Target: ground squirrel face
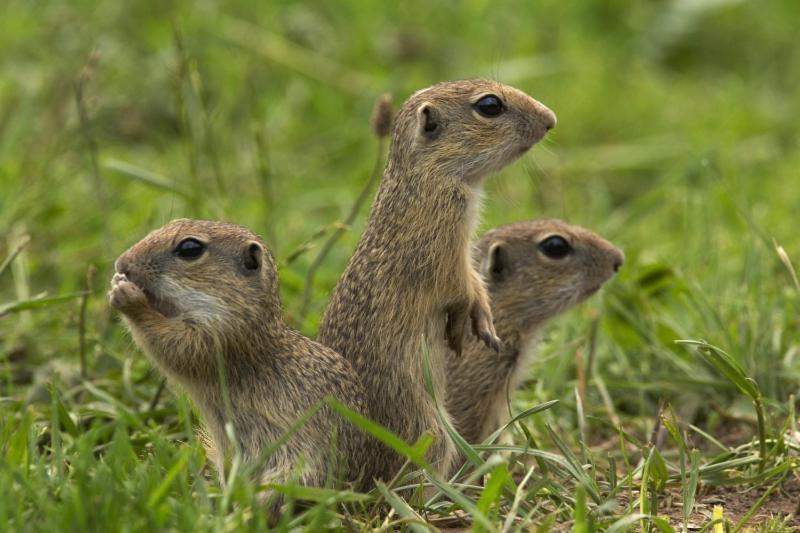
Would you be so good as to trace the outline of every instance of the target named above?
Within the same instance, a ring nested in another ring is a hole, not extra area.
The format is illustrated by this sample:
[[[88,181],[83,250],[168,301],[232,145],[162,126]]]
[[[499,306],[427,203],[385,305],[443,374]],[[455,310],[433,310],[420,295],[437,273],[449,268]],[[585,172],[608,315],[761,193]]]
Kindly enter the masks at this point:
[[[244,227],[228,223],[180,219],[154,231],[121,255],[115,263],[117,285],[121,281],[130,282],[141,290],[150,306],[168,318],[180,317],[200,323],[218,322],[233,318],[234,312],[240,315],[249,308],[254,313],[265,308],[265,300],[277,299],[277,281],[273,260],[262,240]]]
[[[438,174],[459,177],[471,183],[488,173],[498,170],[516,159],[542,138],[556,123],[556,117],[550,109],[517,89],[493,81],[481,80],[465,80],[438,84],[413,94],[398,112],[393,139],[392,158],[408,159],[417,168],[428,168]]]
[[[493,306],[502,304],[504,312],[531,319],[536,322],[552,317],[591,296],[623,265],[624,254],[607,241],[589,230],[557,220],[535,220],[508,225],[489,232],[478,242],[476,259],[490,292]]]

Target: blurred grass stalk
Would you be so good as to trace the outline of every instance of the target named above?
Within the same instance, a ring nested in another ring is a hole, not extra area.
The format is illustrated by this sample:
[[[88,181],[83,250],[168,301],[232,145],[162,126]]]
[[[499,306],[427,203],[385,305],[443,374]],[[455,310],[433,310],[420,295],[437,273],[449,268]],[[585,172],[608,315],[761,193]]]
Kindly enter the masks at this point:
[[[187,50],[182,33],[178,25],[173,23],[173,44],[178,64],[178,74],[175,86],[175,104],[180,118],[182,135],[186,137],[185,141],[188,157],[189,171],[194,183],[192,189],[192,202],[189,206],[193,211],[195,216],[201,215],[210,205],[218,216],[227,212],[230,197],[227,193],[219,151],[219,146],[213,129],[209,106],[202,82],[202,78],[197,62]],[[212,175],[209,183],[203,183],[201,169],[205,168],[201,161],[203,156],[209,161]],[[208,204],[211,198],[216,200],[218,204]],[[209,194],[209,191],[216,191],[216,194]]]
[[[273,173],[271,172],[268,148],[268,142],[266,128],[254,122],[251,128],[255,149],[257,161],[257,171],[262,195],[264,219],[264,230],[272,250],[273,255],[278,256],[279,244],[277,241],[277,235],[274,224],[274,212],[277,205],[276,198],[276,193]]]
[[[2,276],[5,271],[30,242],[31,240],[29,235],[24,234],[16,238],[16,242],[11,242],[11,251],[7,257],[0,264],[0,276]]]
[[[91,52],[74,82],[75,101],[86,149],[88,153],[91,167],[91,188],[94,189],[98,205],[102,218],[105,249],[112,249],[113,243],[111,232],[108,196],[99,163],[99,147],[92,126],[87,104],[86,91],[87,84],[91,81],[101,57],[98,51]]]
[[[346,67],[314,50],[303,47],[278,34],[241,19],[226,17],[221,20],[221,33],[226,40],[305,76],[359,97],[372,92],[377,82],[365,73]]]
[[[92,291],[93,282],[97,271],[93,265],[89,265],[86,275],[86,282],[85,291],[81,299],[79,315],[79,346],[80,372],[82,379],[87,379],[87,365],[86,342],[86,313],[89,297]]]
[[[694,449],[690,451],[683,433],[679,425],[677,417],[671,405],[668,404],[660,415],[662,423],[672,438],[678,446],[682,504],[682,525],[684,533],[688,532],[688,521],[693,510],[698,486],[700,454],[698,450]],[[687,455],[690,459],[689,474],[687,479],[686,462]]]
[[[785,249],[781,246],[773,239],[773,244],[780,260],[785,267],[792,279],[794,286],[800,294],[800,280],[799,280],[795,269]]]
[[[366,183],[360,192],[346,217],[334,230],[323,245],[309,267],[307,271],[299,317],[300,323],[304,321],[309,311],[316,273],[341,236],[351,228],[363,206],[366,202],[375,184],[381,175],[381,170],[383,166],[385,146],[391,130],[392,117],[391,96],[383,93],[376,101],[373,110],[371,122],[374,135],[377,139],[376,148],[376,156],[372,170]]]
[[[126,162],[113,158],[106,158],[103,163],[104,167],[134,181],[156,190],[162,190],[179,196],[185,199],[193,199],[193,195],[187,192],[177,185],[176,179],[171,180],[155,173]]]

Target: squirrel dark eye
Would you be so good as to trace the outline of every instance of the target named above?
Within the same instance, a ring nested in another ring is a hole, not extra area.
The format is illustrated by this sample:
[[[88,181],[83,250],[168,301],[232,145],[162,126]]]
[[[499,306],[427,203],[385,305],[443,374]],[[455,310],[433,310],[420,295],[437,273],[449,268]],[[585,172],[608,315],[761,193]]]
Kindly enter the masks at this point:
[[[505,107],[499,97],[492,95],[486,95],[479,99],[474,105],[475,110],[480,114],[486,117],[495,117],[500,115],[505,109]]]
[[[204,253],[206,246],[195,238],[186,238],[178,244],[174,251],[175,254],[182,259],[189,260],[197,259],[199,257]]]
[[[561,259],[568,255],[572,250],[572,248],[568,241],[562,237],[557,235],[553,235],[540,242],[538,246],[541,251],[548,257],[555,259]]]

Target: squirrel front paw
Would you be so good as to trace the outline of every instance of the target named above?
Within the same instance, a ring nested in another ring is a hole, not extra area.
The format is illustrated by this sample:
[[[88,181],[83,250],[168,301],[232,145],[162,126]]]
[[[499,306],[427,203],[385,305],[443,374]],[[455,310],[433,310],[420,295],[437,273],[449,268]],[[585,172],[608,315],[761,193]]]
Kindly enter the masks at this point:
[[[463,350],[464,339],[467,334],[467,324],[471,323],[472,333],[488,347],[497,352],[501,350],[502,344],[495,331],[492,319],[491,311],[487,303],[477,300],[470,304],[454,307],[448,310],[445,332],[448,346],[460,356]]]
[[[111,288],[108,294],[108,300],[110,305],[123,313],[149,306],[143,290],[133,283],[123,274],[115,273],[111,281]]]
[[[497,335],[493,323],[493,319],[489,305],[482,305],[482,302],[475,302],[470,309],[470,316],[473,334],[477,337],[488,347],[499,353],[502,347],[501,341]]]

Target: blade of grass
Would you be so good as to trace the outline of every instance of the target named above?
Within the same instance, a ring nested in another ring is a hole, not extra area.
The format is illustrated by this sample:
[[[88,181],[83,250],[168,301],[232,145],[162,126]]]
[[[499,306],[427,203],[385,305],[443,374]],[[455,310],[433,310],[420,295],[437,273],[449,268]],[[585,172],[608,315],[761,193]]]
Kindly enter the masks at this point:
[[[514,416],[512,419],[503,426],[503,429],[506,429],[518,421],[527,418],[532,415],[537,413],[542,412],[558,404],[561,400],[549,400],[527,409]]]
[[[657,502],[658,494],[662,492],[669,478],[665,462],[655,446],[651,446],[642,470],[640,498],[640,512],[644,515],[648,516],[657,512]],[[642,527],[643,532],[647,530],[643,522]]]
[[[0,265],[0,277],[5,272],[14,260],[24,249],[31,241],[30,235],[22,235],[18,240],[17,244],[11,252],[3,261]]]
[[[92,291],[93,281],[96,273],[96,269],[92,264],[87,268],[86,279],[85,293],[81,298],[78,327],[79,339],[79,350],[80,370],[82,379],[87,379],[87,366],[86,343],[86,314],[89,297]]]
[[[760,397],[760,393],[754,381],[748,377],[744,370],[734,358],[720,348],[701,340],[692,340],[680,339],[675,341],[676,344],[695,347],[702,356],[740,390],[744,394],[752,399]]]
[[[798,292],[800,293],[800,280],[799,280],[795,269],[788,255],[783,247],[777,244],[777,241],[773,240],[773,244],[775,248],[779,258],[790,275],[794,285]],[[0,274],[2,271],[0,268]]]
[[[583,399],[585,396],[585,390],[582,394],[577,386],[574,391],[576,402],[576,418],[578,422],[578,435],[582,464],[589,464],[588,452],[585,445],[586,439],[586,422],[584,414],[584,406]]]
[[[374,498],[369,495],[347,490],[340,490],[323,487],[315,487],[292,484],[268,484],[265,487],[296,499],[313,502],[325,502],[329,503],[346,502],[367,502]]]
[[[552,428],[549,424],[544,424],[550,438],[559,449],[564,457],[566,462],[569,466],[569,470],[580,484],[584,486],[595,503],[600,503],[601,499],[598,488],[592,478],[588,476],[582,466],[567,445],[561,438]]]
[[[397,452],[405,456],[415,464],[424,469],[431,469],[424,456],[433,440],[431,434],[425,433],[412,445],[407,444],[404,440],[383,426],[350,409],[333,398],[327,397],[324,402],[355,426],[368,433]]]
[[[477,445],[473,448],[477,451],[508,453],[513,453],[535,457],[540,457],[551,464],[561,468],[562,470],[570,472],[577,480],[578,476],[573,471],[574,465],[562,456],[555,453],[550,452],[533,448],[510,445],[490,444],[492,445]]]
[[[300,257],[314,248],[314,242],[322,238],[330,232],[335,232],[339,230],[340,225],[337,221],[323,226],[317,229],[309,238],[287,254],[286,258],[281,262],[281,266],[287,266],[289,265]]]
[[[704,341],[690,340],[675,340],[677,344],[697,347],[698,351],[706,360],[726,377],[744,394],[750,398],[753,403],[757,417],[759,441],[759,452],[761,460],[759,468],[763,470],[765,466],[767,457],[766,442],[766,425],[763,404],[763,400],[759,387],[753,379],[747,376],[744,370],[733,357],[721,349]]]
[[[523,411],[515,416],[509,421],[489,436],[483,443],[488,444],[494,443],[497,438],[508,428],[516,423],[525,436],[530,447],[539,448],[532,434],[522,420],[532,415],[543,411],[557,404],[560,400],[551,400],[537,405]],[[545,475],[548,471],[547,464],[540,458],[536,456],[536,460]]]
[[[684,451],[688,451],[686,443],[683,437],[677,421],[677,417],[670,403],[665,407],[662,411],[660,416],[662,423],[679,448]]]
[[[492,508],[495,504],[499,507],[503,487],[505,483],[511,481],[511,476],[505,464],[499,464],[493,469],[485,486],[477,502],[477,508],[485,515],[495,517],[490,513]],[[480,526],[476,524],[472,531],[478,532],[483,530]]]
[[[392,491],[382,482],[377,482],[376,486],[378,490],[389,504],[401,518],[405,519],[404,525],[416,533],[426,533],[430,531],[435,531],[435,529],[425,523],[424,519],[411,508],[405,501]]]
[[[59,421],[59,417],[60,413],[58,396],[55,385],[50,384],[49,388],[51,397],[50,439],[50,448],[53,455],[54,471],[59,482],[62,482],[65,475],[65,464],[62,444],[61,431],[61,425]]]
[[[731,449],[722,443],[717,439],[711,435],[700,428],[692,424],[689,424],[688,428],[697,433],[724,452],[727,453],[731,452]]]
[[[186,466],[192,454],[192,449],[186,446],[179,458],[170,468],[165,475],[163,479],[156,488],[150,495],[147,501],[147,507],[151,509],[155,508],[163,499],[179,474]]]
[[[575,492],[575,501],[573,513],[573,521],[574,519],[573,530],[574,533],[590,533],[593,529],[590,524],[590,518],[589,520],[586,498],[586,489],[581,485],[577,485]]]
[[[78,429],[68,412],[56,387],[51,384],[49,387],[49,391],[52,396],[53,409],[54,407],[56,409],[57,413],[58,422],[70,436],[77,437],[79,433]]]
[[[525,487],[532,476],[534,472],[535,467],[530,467],[525,476],[520,483],[514,497],[514,499],[504,522],[502,532],[505,533],[509,531],[517,515],[518,509],[523,497]]]
[[[517,427],[521,430],[525,437],[526,441],[526,447],[531,448],[538,449],[539,447],[537,442],[535,438],[530,430],[526,424],[519,419],[517,422]],[[546,462],[540,458],[536,457],[535,459],[537,463],[542,470],[543,475],[547,476],[549,473],[549,468]]]
[[[661,412],[660,416],[662,424],[666,429],[679,448],[679,463],[681,488],[684,504],[682,508],[682,526],[684,533],[688,531],[688,520],[691,513],[691,509],[692,505],[687,506],[686,503],[689,498],[689,492],[692,491],[691,499],[694,499],[694,489],[690,489],[689,485],[686,478],[686,457],[688,452],[687,446],[677,421],[677,417],[671,405],[667,404]]]
[[[120,418],[128,425],[142,430],[146,430],[144,423],[140,417],[127,406],[121,402],[112,395],[96,386],[88,381],[83,381],[82,386],[94,396],[114,407],[114,414]]]
[[[191,195],[176,185],[174,181],[129,163],[112,158],[106,158],[104,162],[103,166],[108,169],[139,183],[143,184],[151,188],[168,192],[175,194],[187,199],[192,199]]]
[[[634,513],[635,514],[630,514],[619,519],[612,523],[605,531],[607,533],[621,533],[631,531],[634,525],[641,522],[649,517],[645,515]]]
[[[769,497],[784,481],[793,470],[792,464],[788,462],[784,462],[781,466],[784,470],[784,474],[770,486],[742,517],[736,524],[732,530],[735,533],[747,524],[752,516],[760,509]]]
[[[473,527],[478,524],[482,527],[489,531],[494,531],[495,527],[485,514],[468,498],[462,493],[457,490],[450,484],[434,476],[428,476],[430,482],[462,509],[470,514],[475,523]]]
[[[683,485],[682,496],[683,494],[683,514],[684,528],[687,529],[688,519],[692,512],[694,507],[698,484],[700,463],[700,452],[695,449],[690,452],[690,472],[688,485]]]
[[[74,299],[83,297],[86,293],[85,291],[78,292],[50,297],[46,297],[44,293],[30,299],[0,304],[0,318],[8,314],[25,310],[37,309],[66,302]]]

